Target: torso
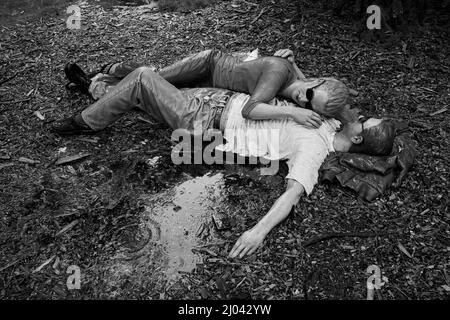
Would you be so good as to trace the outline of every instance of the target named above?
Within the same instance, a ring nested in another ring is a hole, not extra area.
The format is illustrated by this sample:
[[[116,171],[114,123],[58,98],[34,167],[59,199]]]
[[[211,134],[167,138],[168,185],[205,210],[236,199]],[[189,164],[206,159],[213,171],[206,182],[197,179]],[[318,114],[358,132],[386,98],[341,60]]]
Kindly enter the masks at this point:
[[[279,93],[292,83],[296,78],[295,70],[289,61],[281,58],[268,56],[249,61],[241,62],[239,58],[224,54],[216,61],[213,77],[213,86],[215,87],[222,88],[245,93],[253,94],[256,86],[259,80],[263,74],[271,74],[278,73],[283,79],[281,86],[278,90]]]
[[[242,108],[250,97],[245,94],[236,94],[230,99],[224,114],[224,136],[228,143],[224,146],[222,151],[229,151],[237,153],[243,156],[247,156],[264,157],[271,160],[288,159],[302,147],[302,141],[310,141],[312,138],[318,145],[322,145],[326,152],[334,152],[333,143],[334,135],[339,125],[339,121],[332,119],[326,119],[320,128],[316,129],[311,129],[301,125],[290,119],[276,120],[254,120],[244,119],[241,114]],[[269,103],[277,107],[281,107],[291,105],[289,102],[275,98]]]

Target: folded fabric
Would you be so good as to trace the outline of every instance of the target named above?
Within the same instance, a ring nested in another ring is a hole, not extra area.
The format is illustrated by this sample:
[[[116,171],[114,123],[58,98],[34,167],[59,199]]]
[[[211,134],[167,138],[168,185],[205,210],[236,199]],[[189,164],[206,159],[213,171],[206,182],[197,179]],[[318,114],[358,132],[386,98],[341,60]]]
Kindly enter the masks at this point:
[[[394,146],[390,155],[382,157],[351,153],[335,153],[327,157],[320,170],[319,182],[332,182],[337,180],[341,186],[347,187],[357,192],[360,197],[368,201],[372,201],[381,195],[391,186],[398,187],[404,179],[407,173],[413,165],[416,155],[416,143],[411,137],[407,123],[397,122],[396,125],[397,134],[394,142]]]

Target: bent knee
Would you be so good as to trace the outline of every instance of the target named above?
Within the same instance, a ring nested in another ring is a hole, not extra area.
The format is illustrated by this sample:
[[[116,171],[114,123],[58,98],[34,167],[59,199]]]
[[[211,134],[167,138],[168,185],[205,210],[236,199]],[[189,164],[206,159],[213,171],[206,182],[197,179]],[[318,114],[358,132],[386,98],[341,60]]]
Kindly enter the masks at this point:
[[[203,56],[211,61],[212,61],[217,57],[218,57],[223,53],[219,50],[217,49],[209,49],[201,52],[201,53]]]
[[[141,66],[137,68],[136,67],[135,71],[140,74],[145,74],[149,73],[154,74],[155,72],[154,73],[154,68],[147,66]]]
[[[148,80],[153,79],[158,76],[155,72],[153,68],[146,66],[142,66],[140,67],[139,67],[134,71],[136,76],[137,77],[139,82],[142,82],[143,79],[147,79]]]

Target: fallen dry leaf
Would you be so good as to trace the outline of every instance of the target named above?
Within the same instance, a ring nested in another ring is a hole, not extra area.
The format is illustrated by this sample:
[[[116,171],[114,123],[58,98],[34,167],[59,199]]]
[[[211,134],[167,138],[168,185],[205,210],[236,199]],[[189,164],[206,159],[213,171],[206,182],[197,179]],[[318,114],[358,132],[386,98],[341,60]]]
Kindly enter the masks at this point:
[[[29,164],[35,164],[40,163],[39,161],[30,159],[25,157],[21,157],[17,160],[20,162],[26,163]]]
[[[54,254],[52,257],[47,260],[38,267],[32,271],[32,273],[36,273],[40,271],[53,260],[56,256]]]
[[[79,219],[75,220],[70,223],[62,228],[56,235],[57,236],[58,236],[68,231],[73,228],[77,223],[78,225],[79,220],[77,220]]]
[[[57,165],[61,165],[73,162],[87,157],[90,156],[90,153],[85,153],[83,154],[71,156],[68,156],[58,159],[55,164]]]
[[[398,247],[400,250],[402,252],[410,258],[413,259],[413,257],[401,243],[399,241],[398,246]]]

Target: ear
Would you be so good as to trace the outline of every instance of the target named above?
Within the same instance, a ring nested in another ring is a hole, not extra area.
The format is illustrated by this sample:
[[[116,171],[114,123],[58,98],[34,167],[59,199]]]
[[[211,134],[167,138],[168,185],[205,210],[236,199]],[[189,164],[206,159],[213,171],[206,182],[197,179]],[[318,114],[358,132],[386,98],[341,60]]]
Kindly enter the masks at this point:
[[[350,138],[351,142],[356,145],[358,145],[362,143],[363,141],[363,137],[359,135],[358,136],[354,136]]]

